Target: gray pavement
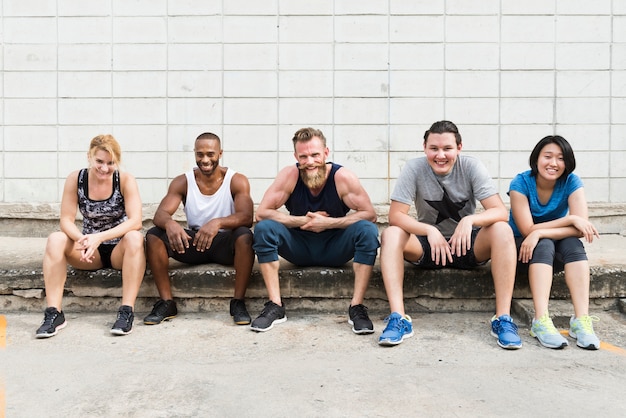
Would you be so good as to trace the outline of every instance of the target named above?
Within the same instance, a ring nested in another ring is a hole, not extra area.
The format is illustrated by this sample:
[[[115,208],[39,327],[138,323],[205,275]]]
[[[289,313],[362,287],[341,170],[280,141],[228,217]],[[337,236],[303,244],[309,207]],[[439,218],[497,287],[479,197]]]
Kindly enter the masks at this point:
[[[570,346],[562,350],[543,349],[528,333],[528,327],[520,326],[524,347],[513,352],[499,348],[489,333],[489,314],[472,312],[416,314],[414,320],[416,335],[397,347],[378,347],[377,339],[384,325],[381,317],[373,318],[376,330],[374,335],[353,335],[343,315],[306,315],[288,311],[288,321],[265,333],[254,333],[246,326],[235,326],[225,312],[184,314],[158,326],[144,326],[138,317],[133,334],[117,338],[108,333],[114,314],[67,314],[68,326],[53,338],[38,341],[33,337],[42,314],[12,313],[5,315],[7,325],[6,348],[0,348],[0,387],[4,392],[6,417],[195,417],[199,416],[240,417],[359,417],[420,416],[429,417],[623,416],[626,405],[626,316],[615,309],[593,311],[601,320],[594,325],[603,342],[601,351],[583,351],[570,339]]]

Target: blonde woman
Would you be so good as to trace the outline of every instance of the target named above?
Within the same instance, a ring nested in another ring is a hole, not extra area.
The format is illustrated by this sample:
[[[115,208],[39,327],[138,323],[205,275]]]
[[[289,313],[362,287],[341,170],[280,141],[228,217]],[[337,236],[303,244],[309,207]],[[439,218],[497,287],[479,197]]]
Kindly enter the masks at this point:
[[[134,305],[144,274],[146,265],[142,229],[142,207],[136,180],[131,174],[119,170],[122,149],[112,135],[99,135],[92,139],[87,155],[88,167],[72,172],[65,181],[60,212],[60,231],[54,232],[48,237],[43,263],[43,271],[47,306],[42,323],[36,333],[36,338],[50,338],[67,325],[62,308],[62,300],[67,273],[67,263],[80,270],[97,270],[103,268],[113,268],[122,271],[122,304],[118,311],[117,318],[110,332],[115,335],[126,335],[133,331]],[[75,224],[77,207],[83,216],[82,232]]]

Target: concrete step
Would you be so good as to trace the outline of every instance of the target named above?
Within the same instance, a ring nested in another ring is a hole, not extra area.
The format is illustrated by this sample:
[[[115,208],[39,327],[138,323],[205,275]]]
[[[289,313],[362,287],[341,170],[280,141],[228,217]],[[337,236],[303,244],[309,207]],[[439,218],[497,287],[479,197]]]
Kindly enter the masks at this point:
[[[493,283],[488,265],[469,271],[448,269],[436,270],[421,270],[407,265],[404,290],[407,309],[412,312],[471,311],[493,311],[494,295]],[[2,237],[0,241],[0,306],[3,311],[41,311],[45,305],[41,265],[46,238],[28,238]],[[353,275],[350,263],[340,268],[300,268],[282,260],[281,271],[281,291],[288,309],[315,312],[346,312],[353,290]],[[173,291],[182,312],[196,312],[222,310],[232,295],[234,283],[234,269],[214,264],[190,266],[172,262],[170,273]],[[626,297],[626,258],[622,255],[626,244],[626,237],[615,234],[607,234],[590,244],[586,244],[591,266],[590,298],[597,304],[608,308],[621,306],[619,300]],[[65,288],[64,309],[75,311],[116,311],[121,295],[121,273],[111,269],[89,272],[68,268],[68,277]],[[368,291],[366,303],[372,312],[388,312],[388,306],[379,266],[377,262]],[[260,310],[267,295],[257,264],[247,294],[251,312]],[[150,272],[147,270],[136,306],[137,311],[147,311],[158,297]],[[551,298],[565,300],[570,298],[562,273],[555,276]],[[527,277],[521,273],[516,280],[514,299],[531,300]]]

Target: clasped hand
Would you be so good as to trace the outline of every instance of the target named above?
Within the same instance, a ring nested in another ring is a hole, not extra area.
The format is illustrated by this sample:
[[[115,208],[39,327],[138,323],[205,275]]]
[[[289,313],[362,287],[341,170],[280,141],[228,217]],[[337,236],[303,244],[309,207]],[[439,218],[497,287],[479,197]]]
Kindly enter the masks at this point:
[[[324,211],[319,211],[317,212],[308,212],[306,215],[306,222],[299,228],[304,230],[318,233],[328,229],[329,214]]]
[[[83,235],[77,240],[75,245],[76,249],[80,252],[80,261],[83,262],[92,263],[95,258],[95,253],[102,241],[99,238],[99,234],[91,234]]]
[[[580,231],[580,232],[587,242],[592,243],[594,238],[594,236],[600,238],[599,233],[595,227],[591,222],[584,218],[577,216],[572,216],[573,220],[572,224],[576,229]]]

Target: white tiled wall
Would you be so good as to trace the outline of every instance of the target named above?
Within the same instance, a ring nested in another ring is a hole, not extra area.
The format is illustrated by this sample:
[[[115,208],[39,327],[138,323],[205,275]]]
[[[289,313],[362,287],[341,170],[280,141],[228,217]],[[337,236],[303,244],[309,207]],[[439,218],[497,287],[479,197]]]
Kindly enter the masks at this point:
[[[626,202],[626,23],[626,2],[611,0],[481,0],[327,0],[305,1],[281,0],[0,0],[0,123],[0,202],[59,202],[64,176],[85,164],[88,141],[98,133],[113,133],[123,146],[123,168],[137,176],[145,204],[159,202],[172,178],[193,166],[192,142],[200,132],[211,131],[223,137],[224,164],[248,175],[257,204],[281,166],[293,163],[291,135],[302,126],[315,126],[325,131],[333,160],[356,171],[376,204],[386,203],[404,161],[420,155],[423,131],[435,120],[450,119],[460,126],[466,152],[483,158],[505,199],[510,178],[528,167],[527,157],[535,143],[545,135],[560,133],[572,142],[590,202]]]

